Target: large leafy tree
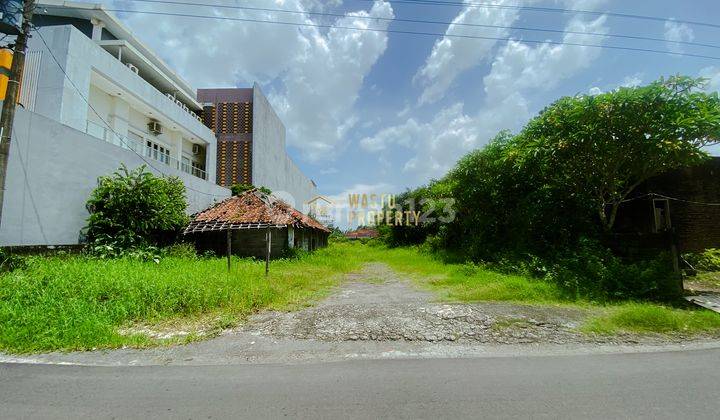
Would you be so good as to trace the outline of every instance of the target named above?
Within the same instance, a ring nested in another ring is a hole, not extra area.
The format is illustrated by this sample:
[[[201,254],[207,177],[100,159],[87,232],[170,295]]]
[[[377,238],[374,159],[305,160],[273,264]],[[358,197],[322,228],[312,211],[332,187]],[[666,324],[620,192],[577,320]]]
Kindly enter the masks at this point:
[[[599,95],[562,98],[544,110],[528,124],[518,138],[513,158],[518,166],[531,166],[545,178],[547,187],[566,191],[569,196],[592,203],[604,229],[610,231],[613,227],[620,204],[642,183],[653,176],[676,168],[698,164],[708,156],[701,149],[720,140],[720,100],[717,93],[702,92],[703,80],[677,76],[642,87],[623,88]]]
[[[178,177],[158,177],[147,171],[144,166],[131,171],[124,166],[110,176],[99,177],[97,188],[92,192],[87,204],[90,215],[87,228],[89,240],[96,244],[109,245],[121,249],[126,249],[157,244],[166,234],[176,232],[187,224],[188,220],[186,213],[187,204],[185,194],[185,187]]]

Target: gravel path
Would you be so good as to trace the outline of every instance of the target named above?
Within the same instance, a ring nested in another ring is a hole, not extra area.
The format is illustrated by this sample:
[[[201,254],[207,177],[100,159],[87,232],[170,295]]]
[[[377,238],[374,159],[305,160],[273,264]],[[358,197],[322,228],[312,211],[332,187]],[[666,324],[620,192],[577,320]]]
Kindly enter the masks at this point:
[[[267,312],[254,316],[243,326],[242,331],[281,338],[308,339],[327,341],[350,341],[363,340],[386,341],[398,340],[435,342],[444,341],[471,340],[484,343],[500,343],[504,344],[541,342],[550,343],[585,342],[589,339],[575,331],[584,317],[584,311],[564,308],[553,308],[495,303],[471,304],[446,304],[436,302],[430,293],[418,290],[409,280],[401,277],[383,264],[373,263],[366,266],[361,272],[350,275],[338,291],[316,306],[296,312]]]

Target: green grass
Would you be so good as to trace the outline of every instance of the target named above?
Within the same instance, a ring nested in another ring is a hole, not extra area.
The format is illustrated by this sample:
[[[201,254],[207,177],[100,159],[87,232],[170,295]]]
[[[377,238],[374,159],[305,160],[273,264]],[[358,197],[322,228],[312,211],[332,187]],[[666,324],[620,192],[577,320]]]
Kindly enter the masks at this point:
[[[583,331],[600,334],[614,334],[623,332],[640,333],[684,333],[693,334],[720,331],[720,316],[714,312],[702,309],[678,309],[650,303],[626,303],[607,308],[605,314],[593,317],[584,325]]]
[[[360,268],[361,262],[347,246],[340,245],[325,249],[297,260],[272,261],[270,277],[264,277],[264,263],[250,260],[235,259],[230,273],[224,259],[196,259],[172,257],[163,259],[160,264],[130,260],[95,260],[82,257],[36,257],[29,260],[28,268],[0,275],[0,350],[17,353],[53,350],[78,350],[154,344],[152,340],[141,334],[125,335],[118,332],[119,328],[133,322],[161,323],[169,320],[200,317],[212,314],[221,324],[230,325],[248,314],[263,308],[284,309],[306,304],[321,296],[341,280],[339,275]]]
[[[524,304],[562,306],[570,306],[586,310],[590,316],[581,330],[588,333],[611,334],[626,332],[635,333],[686,334],[709,333],[720,334],[720,314],[704,309],[691,308],[687,309],[673,308],[651,302],[601,303],[575,298],[565,292],[556,284],[523,276],[502,274],[476,266],[465,264],[446,264],[430,255],[411,248],[386,249],[381,247],[367,247],[359,252],[366,259],[384,262],[397,271],[409,274],[421,286],[436,291],[442,300],[463,302],[504,301]]]
[[[569,303],[563,292],[557,285],[528,277],[504,274],[484,269],[480,267],[466,264],[447,264],[413,248],[398,248],[388,249],[381,247],[366,247],[360,252],[364,259],[382,261],[398,272],[410,274],[415,281],[422,286],[438,292],[444,300],[465,302],[480,301],[506,301],[522,303]]]
[[[710,311],[671,308],[652,303],[629,303],[606,305],[570,298],[555,284],[523,276],[502,274],[477,266],[465,264],[447,264],[413,248],[392,249],[356,243],[340,243],[298,259],[272,261],[270,277],[264,277],[264,262],[234,259],[231,272],[227,271],[226,260],[182,257],[167,257],[158,264],[127,259],[115,260],[98,260],[75,256],[30,258],[27,268],[0,275],[0,350],[14,353],[142,346],[191,341],[207,337],[196,331],[219,330],[233,326],[249,314],[264,309],[288,310],[310,304],[327,293],[342,280],[342,274],[359,269],[365,262],[383,262],[398,272],[407,274],[420,286],[436,292],[441,300],[462,302],[497,301],[544,305],[566,305],[585,309],[590,317],[583,330],[590,333],[611,334],[622,332],[645,333],[720,333],[720,315]],[[188,336],[171,339],[154,339],[133,326],[167,328],[191,331]],[[385,279],[370,279],[372,284]]]

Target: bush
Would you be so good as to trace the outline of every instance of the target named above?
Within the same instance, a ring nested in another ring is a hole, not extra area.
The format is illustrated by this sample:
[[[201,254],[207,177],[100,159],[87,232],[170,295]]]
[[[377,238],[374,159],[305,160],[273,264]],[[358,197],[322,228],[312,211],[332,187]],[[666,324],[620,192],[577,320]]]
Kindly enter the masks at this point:
[[[162,254],[164,257],[168,257],[188,259],[188,260],[197,258],[198,256],[197,252],[193,244],[189,243],[178,243],[165,248],[162,250]]]
[[[96,188],[91,194],[86,206],[91,215],[88,220],[87,233],[91,252],[104,257],[116,257],[135,253],[146,259],[150,254],[155,254],[159,246],[170,243],[175,239],[179,232],[188,222],[186,211],[185,187],[180,179],[175,177],[158,177],[146,171],[144,166],[130,171],[124,166],[111,176],[101,177]]]
[[[233,196],[238,196],[246,192],[257,188],[259,191],[268,195],[272,194],[272,192],[269,188],[261,186],[262,187],[256,187],[250,184],[235,184],[231,186],[231,191]]]
[[[700,253],[687,254],[683,256],[696,270],[707,272],[711,272],[720,271],[720,249],[708,249]]]
[[[568,297],[573,299],[588,298],[604,301],[635,299],[674,297],[678,280],[672,270],[671,256],[665,253],[651,259],[633,262],[624,261],[593,239],[581,239],[575,249],[561,251],[549,256],[541,256],[530,254],[506,254],[494,261],[483,263],[484,267],[501,273],[531,277],[554,283],[561,287]]]
[[[670,297],[677,291],[672,289],[677,285],[677,278],[673,272],[671,256],[667,253],[663,253],[652,259],[633,262],[624,261],[596,242],[588,240],[582,240],[579,247],[571,252],[566,252],[555,260],[549,269],[546,276],[577,296],[589,296],[602,299],[616,300],[621,299]]]

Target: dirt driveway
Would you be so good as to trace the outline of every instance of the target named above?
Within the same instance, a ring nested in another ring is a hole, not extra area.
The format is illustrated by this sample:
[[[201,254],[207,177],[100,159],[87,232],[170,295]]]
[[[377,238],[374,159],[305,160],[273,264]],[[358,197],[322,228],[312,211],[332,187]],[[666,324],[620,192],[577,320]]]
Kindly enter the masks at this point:
[[[589,339],[576,331],[585,315],[583,311],[573,309],[515,305],[498,303],[466,304],[451,304],[439,303],[430,292],[421,291],[407,279],[395,273],[384,264],[374,263],[366,265],[361,272],[348,275],[343,285],[331,296],[317,305],[295,312],[267,312],[251,317],[241,331],[280,338],[308,339],[327,341],[390,341],[397,340],[430,342],[468,340],[485,343],[526,343],[539,342],[552,343],[585,342]]]

